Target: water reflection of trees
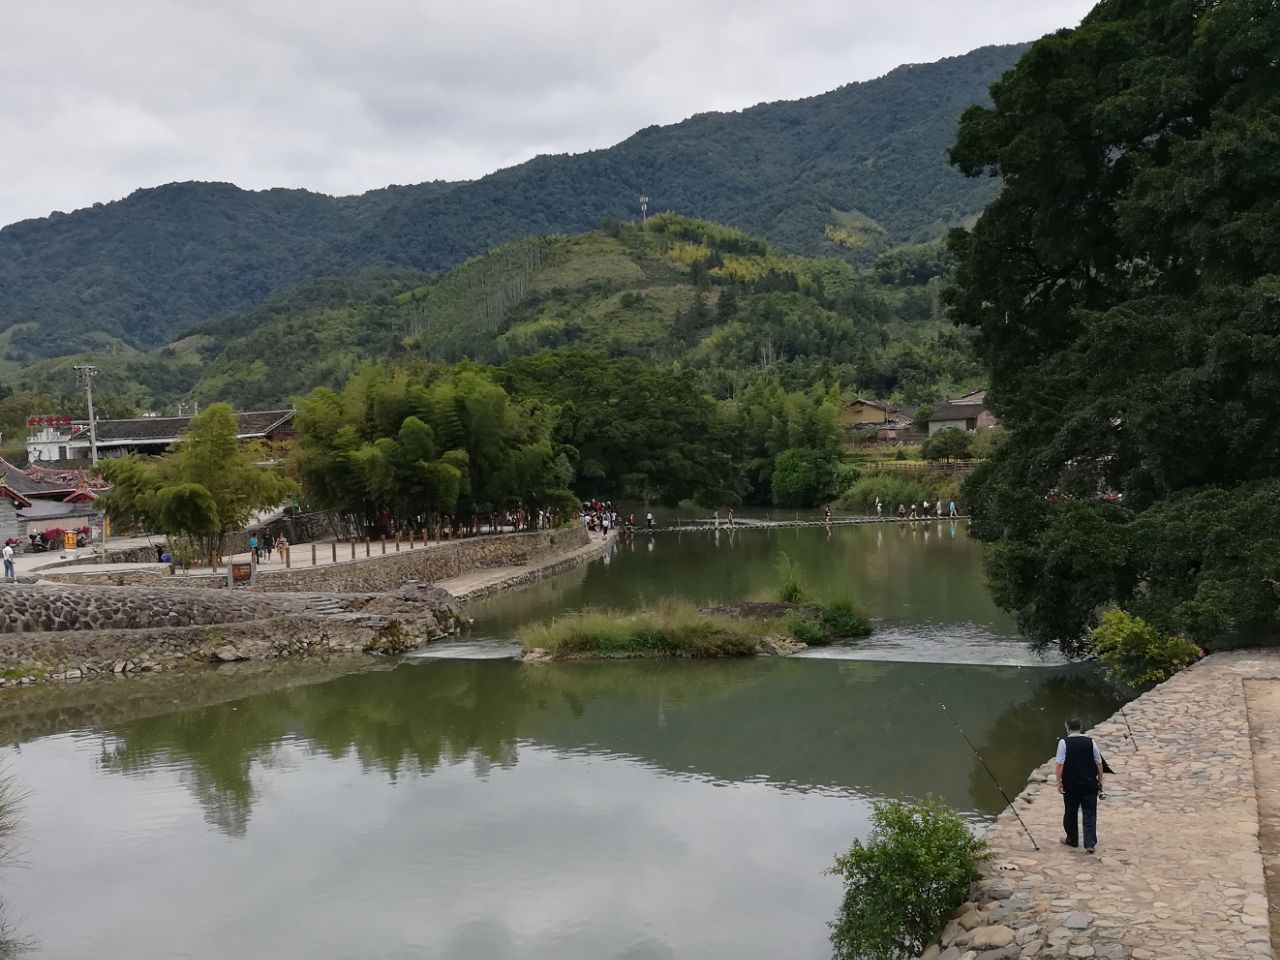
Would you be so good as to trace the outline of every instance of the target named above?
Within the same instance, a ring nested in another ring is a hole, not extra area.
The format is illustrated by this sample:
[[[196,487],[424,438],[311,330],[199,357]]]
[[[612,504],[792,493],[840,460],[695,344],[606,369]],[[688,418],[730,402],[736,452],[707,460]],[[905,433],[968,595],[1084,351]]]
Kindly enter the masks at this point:
[[[752,660],[708,663],[644,662],[526,666],[488,661],[441,661],[340,678],[163,716],[110,724],[101,759],[103,768],[126,776],[172,766],[201,804],[210,823],[232,836],[245,836],[259,789],[254,780],[304,751],[313,756],[356,759],[364,769],[393,779],[430,773],[445,764],[469,763],[478,775],[516,762],[521,739],[566,751],[601,750],[673,772],[731,782],[764,780],[794,790],[834,790],[862,795],[939,794],[963,809],[993,813],[1001,806],[998,794],[948,720],[948,713],[963,724],[1007,790],[1019,789],[1028,771],[1048,757],[1062,717],[1073,711],[1091,717],[1109,714],[1115,707],[1089,675],[932,664]]]
[[[206,820],[230,836],[245,836],[256,795],[255,772],[280,766],[290,741],[303,744],[309,753],[337,759],[354,755],[366,771],[379,771],[392,779],[431,772],[443,764],[470,763],[478,776],[516,762],[519,739],[544,736],[581,716],[592,702],[681,704],[728,693],[760,676],[753,664],[684,664],[660,663],[559,665],[543,668],[479,661],[444,661],[335,679],[187,711],[120,722],[109,727],[100,758],[103,770],[124,775],[138,775],[166,766],[178,768],[180,778],[204,808]]]
[[[1113,691],[1102,685],[1092,671],[1079,670],[1072,672],[1043,675],[1038,671],[1021,671],[1027,695],[1007,706],[975,745],[1006,793],[1012,797],[1022,790],[1029,772],[1053,756],[1066,719],[1078,715],[1090,726],[1114,713],[1121,703]],[[994,804],[1003,805],[1003,799],[975,757],[970,777],[973,795],[990,798]],[[1121,750],[1131,749],[1127,744],[1099,744],[1114,767]]]
[[[461,661],[430,667],[348,676],[329,683],[288,690],[186,712],[122,723],[112,728],[101,757],[103,769],[122,774],[135,774],[174,764],[205,810],[207,820],[230,835],[244,836],[256,793],[253,770],[276,765],[277,745],[292,739],[304,742],[309,750],[335,759],[354,755],[366,770],[381,770],[394,779],[406,770],[431,771],[439,765],[473,759],[482,769],[514,762],[517,723],[526,698],[517,671]],[[423,683],[428,673],[434,682]]]

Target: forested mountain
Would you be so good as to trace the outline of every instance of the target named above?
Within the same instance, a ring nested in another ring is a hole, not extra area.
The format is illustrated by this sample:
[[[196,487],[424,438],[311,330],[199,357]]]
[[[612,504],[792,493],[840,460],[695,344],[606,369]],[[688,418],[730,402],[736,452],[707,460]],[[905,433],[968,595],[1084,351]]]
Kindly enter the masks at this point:
[[[799,253],[828,253],[865,264],[890,245],[932,239],[948,225],[970,218],[994,195],[993,183],[965,179],[948,167],[945,152],[964,107],[987,98],[986,87],[1014,63],[1024,46],[990,47],[933,64],[902,67],[881,78],[799,101],[766,104],[736,113],[702,114],[672,126],[647,128],[612,148],[576,155],[545,156],[467,183],[431,183],[383,189],[357,197],[334,198],[298,190],[243,191],[229,184],[185,183],[138,191],[122,201],[8,226],[0,231],[0,366],[118,345],[148,350],[209,318],[255,306],[277,291],[317,278],[391,268],[435,272],[521,236],[586,231],[606,218],[630,218],[640,192],[651,196],[651,208],[710,218],[760,234],[776,247]]]
[[[316,386],[340,387],[365,359],[390,360],[408,366],[465,360],[496,364],[557,349],[583,350],[613,358],[632,358],[652,367],[689,369],[712,396],[731,397],[763,374],[791,391],[818,384],[923,402],[973,383],[979,376],[967,338],[941,317],[940,288],[949,263],[940,242],[891,249],[863,269],[835,257],[811,258],[782,253],[744,231],[665,213],[650,219],[645,229],[613,220],[586,234],[519,239],[432,278],[408,272],[382,272],[314,281],[273,297],[255,309],[205,324],[179,340],[145,354],[134,351],[95,354],[100,402],[126,407],[163,408],[179,399],[226,400],[243,409],[286,402]],[[74,402],[73,357],[32,363],[13,381],[28,394],[56,384],[50,409]]]

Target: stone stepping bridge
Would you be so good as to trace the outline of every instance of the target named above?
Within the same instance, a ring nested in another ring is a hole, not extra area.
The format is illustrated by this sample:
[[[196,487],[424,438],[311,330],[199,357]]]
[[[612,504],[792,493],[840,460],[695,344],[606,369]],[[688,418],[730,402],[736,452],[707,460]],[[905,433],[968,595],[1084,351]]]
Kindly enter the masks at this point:
[[[937,944],[923,955],[928,960],[1018,960],[1022,958],[1107,958],[1111,960],[1256,960],[1273,957],[1272,924],[1280,906],[1280,651],[1251,650],[1214,654],[1126,706],[1125,710],[1091,730],[1115,772],[1106,779],[1107,798],[1099,803],[1099,846],[1095,855],[1060,845],[1062,808],[1051,760],[1037,769],[1014,803],[1041,847],[1037,853],[1010,811],[1001,814],[986,836],[994,854],[971,900],[959,909]]]

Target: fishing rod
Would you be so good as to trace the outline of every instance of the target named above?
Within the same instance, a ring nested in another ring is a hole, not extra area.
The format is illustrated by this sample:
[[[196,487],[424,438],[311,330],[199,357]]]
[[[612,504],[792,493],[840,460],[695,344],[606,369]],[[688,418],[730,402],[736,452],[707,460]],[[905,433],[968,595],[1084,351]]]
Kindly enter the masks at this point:
[[[1121,703],[1119,711],[1125,723],[1127,731],[1126,737],[1131,743],[1135,752],[1139,749],[1136,742],[1136,737],[1133,732],[1123,705]]]
[[[1008,809],[1012,812],[1031,842],[1034,850],[1039,852],[1040,848],[1026,824],[1011,800],[978,750],[943,702],[939,699],[938,705],[955,727],[980,763],[1004,800]]]
[[[1127,732],[1124,737],[1129,741],[1135,752],[1140,752],[1136,742],[1136,736],[1133,732],[1123,705],[1122,703],[1118,709],[1125,723]],[[1018,664],[1018,674],[1021,680],[1034,695],[1035,691],[1022,673],[1022,666]],[[1038,708],[1042,713],[1046,710],[1042,704]]]

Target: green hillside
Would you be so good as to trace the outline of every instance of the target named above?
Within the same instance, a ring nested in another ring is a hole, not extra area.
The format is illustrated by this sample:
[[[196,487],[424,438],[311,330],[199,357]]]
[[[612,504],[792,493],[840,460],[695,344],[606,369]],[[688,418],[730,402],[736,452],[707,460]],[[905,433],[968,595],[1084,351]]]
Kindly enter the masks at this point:
[[[166,407],[179,400],[230,401],[240,408],[279,404],[318,386],[340,387],[365,359],[393,360],[410,366],[464,360],[493,364],[563,348],[695,371],[708,393],[727,398],[764,373],[791,390],[807,389],[817,383],[922,402],[971,383],[978,377],[967,339],[941,317],[939,290],[947,262],[938,243],[892,249],[863,269],[836,258],[809,258],[776,252],[762,240],[739,230],[663,213],[650,219],[646,229],[614,222],[584,234],[526,239],[508,244],[432,279],[412,274],[379,273],[313,282],[273,298],[257,309],[207,323],[177,341],[145,354],[128,348],[31,364],[13,382],[25,391],[52,392],[74,406],[72,364],[88,358],[99,365],[98,394],[121,409]]]
[[[394,268],[433,273],[521,236],[586,231],[607,218],[629,218],[642,191],[652,197],[653,207],[725,222],[763,236],[778,248],[805,254],[833,254],[863,265],[890,245],[933,239],[948,225],[974,216],[993,195],[994,183],[964,179],[948,166],[945,154],[963,108],[986,97],[987,86],[1013,64],[1023,47],[989,47],[934,64],[902,67],[879,79],[798,101],[766,104],[736,113],[702,114],[672,126],[647,128],[612,148],[576,155],[545,156],[472,182],[391,187],[358,197],[334,198],[297,190],[243,191],[229,184],[185,183],[138,191],[122,201],[12,225],[0,230],[0,361],[10,369],[40,357],[66,355],[101,346],[104,335],[130,349],[150,350],[210,318],[246,310],[311,279]],[[540,327],[513,336],[544,336]]]

